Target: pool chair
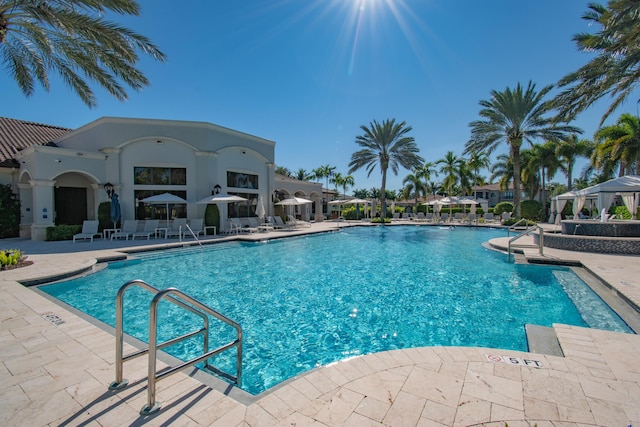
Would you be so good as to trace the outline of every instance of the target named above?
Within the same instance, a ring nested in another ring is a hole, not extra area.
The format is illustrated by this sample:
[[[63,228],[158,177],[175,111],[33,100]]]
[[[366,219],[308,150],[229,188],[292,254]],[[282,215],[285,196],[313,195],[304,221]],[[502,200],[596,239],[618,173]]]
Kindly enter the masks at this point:
[[[155,235],[157,229],[159,224],[159,220],[146,220],[144,224],[143,230],[139,232],[134,232],[132,235],[132,240],[134,240],[138,237],[142,238],[146,237],[147,240],[149,240],[151,235]]]
[[[230,223],[231,222],[232,226],[235,230],[235,232],[251,233],[258,232],[258,228],[250,226],[248,219],[246,225],[242,222],[240,218],[229,218]]]
[[[292,228],[296,225],[288,223],[285,224],[280,216],[276,215],[275,217],[270,217],[274,220],[275,226],[275,228],[282,229],[287,229]]]
[[[460,223],[462,223],[464,220],[464,214],[460,213],[455,213],[454,216],[453,221]]]
[[[402,213],[402,219],[403,221],[407,221],[411,220],[411,214],[406,212],[404,213]]]
[[[395,212],[392,217],[392,221],[396,221],[400,219],[400,214],[401,213]]]
[[[188,228],[183,226],[183,238],[189,237],[193,237],[195,235],[196,239],[200,234],[204,235],[204,219],[191,219],[188,224]]]
[[[259,224],[258,218],[253,217],[249,217],[248,219],[249,225],[250,227],[255,228],[260,232],[266,232],[273,231],[274,228],[268,223]]]
[[[415,217],[414,221],[419,222],[426,222],[426,218],[424,213],[422,212],[418,212]]]
[[[484,222],[487,223],[492,223],[496,222],[496,221],[495,217],[493,213],[486,213],[484,216]]]
[[[294,217],[290,215],[288,215],[288,219],[287,223],[292,225],[294,227],[311,227],[311,223],[301,220],[299,220]]]
[[[166,236],[167,238],[172,237],[180,237],[182,232],[183,233],[186,229],[187,219],[185,218],[175,218],[172,223],[171,228],[166,232]]]
[[[121,231],[117,231],[111,234],[111,240],[123,238],[128,241],[129,236],[133,236],[133,235],[137,230],[138,224],[138,220],[125,220]]]
[[[449,214],[447,213],[441,213],[440,217],[440,221],[438,222],[448,222],[449,220]]]
[[[87,240],[93,241],[94,236],[98,236],[102,235],[98,232],[99,224],[99,220],[84,220],[81,233],[75,234],[73,237],[74,244],[78,239]]]

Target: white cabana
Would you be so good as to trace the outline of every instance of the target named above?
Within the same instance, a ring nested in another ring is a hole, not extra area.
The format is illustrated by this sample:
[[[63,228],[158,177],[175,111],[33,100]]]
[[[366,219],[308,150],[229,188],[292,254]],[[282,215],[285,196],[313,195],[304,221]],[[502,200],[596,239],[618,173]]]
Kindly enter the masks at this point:
[[[621,195],[626,207],[631,213],[633,219],[636,219],[637,208],[640,195],[640,176],[634,175],[628,175],[621,177],[612,179],[603,183],[598,184],[578,191],[578,196],[597,196],[597,201],[598,211],[609,208],[613,202],[616,194]]]

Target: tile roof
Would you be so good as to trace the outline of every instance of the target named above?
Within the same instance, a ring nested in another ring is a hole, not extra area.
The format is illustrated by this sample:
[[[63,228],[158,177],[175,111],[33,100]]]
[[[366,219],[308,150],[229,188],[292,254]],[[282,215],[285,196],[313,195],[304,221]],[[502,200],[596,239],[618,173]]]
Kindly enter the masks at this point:
[[[21,150],[36,145],[45,145],[71,131],[72,129],[37,123],[22,120],[0,117],[0,166],[9,167],[17,165],[15,161],[15,154]]]

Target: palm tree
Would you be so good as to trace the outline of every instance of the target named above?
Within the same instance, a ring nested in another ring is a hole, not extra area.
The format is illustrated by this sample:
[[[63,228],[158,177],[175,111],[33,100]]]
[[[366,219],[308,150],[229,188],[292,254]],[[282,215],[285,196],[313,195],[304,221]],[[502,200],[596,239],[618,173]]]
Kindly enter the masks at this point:
[[[342,187],[343,191],[343,196],[346,197],[346,191],[347,187],[353,186],[355,183],[354,179],[352,175],[344,175],[344,176],[340,173],[335,173],[331,181],[335,186],[337,192],[338,187]]]
[[[578,157],[584,157],[588,158],[589,153],[593,152],[594,144],[588,140],[580,140],[577,134],[572,134],[565,139],[559,142],[556,148],[556,154],[561,163],[560,168],[565,174],[567,178],[567,187],[569,191],[573,188],[572,183],[573,168]]]
[[[386,205],[385,201],[387,173],[389,167],[396,176],[400,166],[412,170],[420,166],[425,160],[418,155],[419,150],[413,137],[406,135],[413,129],[404,122],[396,123],[394,119],[388,119],[380,123],[374,120],[369,127],[362,125],[361,130],[365,133],[357,136],[355,142],[363,148],[353,154],[349,166],[349,174],[365,166],[369,175],[378,166],[382,174],[381,201],[383,218],[386,217]]]
[[[467,161],[467,165],[474,173],[474,183],[473,181],[474,189],[474,199],[477,199],[476,195],[475,186],[480,185],[479,171],[483,168],[489,168],[490,164],[490,158],[486,153],[474,151],[469,154],[471,155]]]
[[[445,175],[442,183],[446,189],[447,196],[453,196],[453,190],[463,174],[462,170],[464,167],[464,159],[460,158],[453,153],[453,151],[448,151],[443,158],[438,160],[436,164],[442,165],[439,172]]]
[[[621,115],[616,124],[601,128],[595,135],[596,140],[601,143],[597,146],[598,159],[601,163],[605,158],[620,164],[619,175],[629,174],[633,171],[636,175],[640,173],[640,121],[636,116],[626,113]]]
[[[581,133],[581,129],[571,126],[557,123],[557,118],[553,117],[548,118],[543,116],[551,111],[552,103],[543,102],[544,97],[554,86],[547,86],[537,92],[533,83],[529,82],[525,89],[518,83],[514,91],[507,87],[503,92],[491,91],[491,100],[483,100],[479,102],[483,108],[479,113],[484,119],[471,122],[471,138],[465,146],[465,154],[482,151],[489,154],[503,142],[508,145],[513,164],[514,204],[514,215],[515,219],[520,219],[520,200],[521,196],[520,175],[520,149],[524,141],[531,143],[536,138],[542,138],[552,140],[562,139],[568,132]]]
[[[328,164],[324,165],[317,168],[312,171],[315,177],[319,179],[325,178],[326,182],[325,188],[328,189],[329,183],[329,179],[333,174],[336,169],[336,167]]]
[[[555,99],[561,115],[570,118],[587,108],[597,100],[609,94],[614,100],[602,117],[600,124],[635,91],[640,81],[640,21],[638,17],[640,10],[640,3],[635,0],[609,0],[606,7],[596,3],[589,3],[589,9],[582,17],[599,30],[594,34],[584,33],[575,35],[573,39],[579,50],[591,55],[595,52],[596,56],[578,70],[562,78],[558,83],[558,87],[567,87]]]
[[[530,151],[531,155],[526,164],[526,167],[535,168],[539,171],[540,180],[539,195],[540,193],[539,199],[543,208],[543,217],[546,217],[546,182],[547,178],[554,176],[561,165],[556,153],[556,143],[549,141],[541,145],[539,144],[534,144]]]
[[[507,191],[513,179],[513,164],[512,160],[508,155],[504,154],[497,155],[497,157],[495,162],[491,165],[490,170],[491,174],[490,179],[492,182],[496,179],[498,179],[498,184],[501,191]]]
[[[402,182],[404,187],[402,193],[409,197],[414,196],[415,204],[415,210],[417,213],[418,202],[418,198],[422,195],[426,196],[428,189],[426,183],[419,174],[417,169],[416,173],[407,175]]]
[[[281,166],[277,166],[275,169],[275,173],[288,177],[289,177],[293,174],[291,172],[288,168]]]
[[[307,181],[313,178],[314,175],[313,175],[309,173],[303,168],[299,168],[293,175],[296,179],[303,181]]]
[[[104,18],[112,14],[139,16],[140,5],[135,0],[78,0],[74,1],[60,0],[37,1],[29,0],[2,0],[0,4],[0,55],[7,70],[25,96],[29,97],[34,94],[36,81],[48,92],[50,86],[49,73],[57,74],[90,108],[97,105],[96,97],[86,80],[96,83],[120,101],[126,101],[128,97],[125,85],[135,90],[139,90],[148,85],[149,81],[135,66],[139,59],[138,52],[146,53],[156,60],[163,62],[167,57],[145,37]]]

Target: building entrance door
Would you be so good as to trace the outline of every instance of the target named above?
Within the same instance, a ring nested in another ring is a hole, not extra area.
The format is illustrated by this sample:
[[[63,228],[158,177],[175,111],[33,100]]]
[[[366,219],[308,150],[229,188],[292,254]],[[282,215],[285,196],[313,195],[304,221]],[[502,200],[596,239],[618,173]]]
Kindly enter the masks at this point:
[[[65,187],[56,187],[54,193],[56,215],[55,222],[56,225],[75,225],[82,224],[87,218],[87,188]]]

